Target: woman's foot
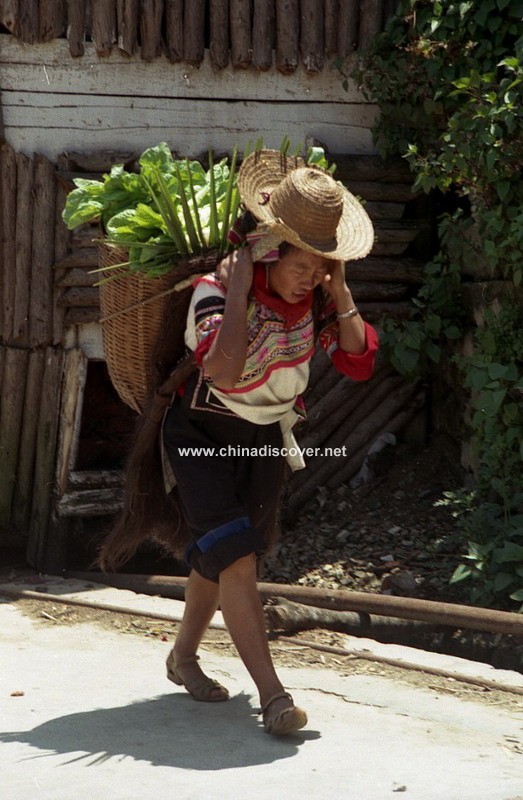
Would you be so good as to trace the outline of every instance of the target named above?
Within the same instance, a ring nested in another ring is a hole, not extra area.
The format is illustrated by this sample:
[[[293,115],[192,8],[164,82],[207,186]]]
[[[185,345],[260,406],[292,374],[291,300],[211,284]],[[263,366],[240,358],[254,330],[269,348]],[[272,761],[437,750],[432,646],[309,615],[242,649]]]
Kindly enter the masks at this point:
[[[229,699],[229,691],[217,681],[210,678],[204,674],[198,663],[199,657],[195,655],[178,658],[173,648],[166,659],[167,678],[177,685],[182,685],[196,701],[211,702],[221,702]]]
[[[304,727],[307,723],[307,716],[304,710],[295,706],[291,695],[286,692],[280,692],[270,698],[262,707],[263,722],[267,733],[277,736],[292,733]]]

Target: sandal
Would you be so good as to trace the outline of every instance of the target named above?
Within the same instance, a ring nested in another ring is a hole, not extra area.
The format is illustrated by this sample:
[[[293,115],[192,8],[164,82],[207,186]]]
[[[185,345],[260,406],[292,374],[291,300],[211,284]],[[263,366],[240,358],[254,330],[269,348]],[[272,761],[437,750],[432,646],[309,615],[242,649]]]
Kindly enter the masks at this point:
[[[265,731],[269,734],[277,736],[288,734],[303,728],[307,723],[307,716],[304,710],[295,706],[291,695],[286,692],[281,692],[271,697],[262,708],[262,712]],[[276,700],[286,698],[290,701],[291,705],[273,714],[270,713],[270,707]]]
[[[217,681],[210,678],[202,673],[201,678],[194,681],[194,683],[186,683],[180,675],[179,668],[185,664],[194,663],[199,662],[199,656],[193,655],[176,662],[175,657],[174,650],[172,650],[166,660],[167,674],[168,679],[175,683],[176,685],[183,686],[195,700],[206,702],[221,702],[229,699],[229,691]]]

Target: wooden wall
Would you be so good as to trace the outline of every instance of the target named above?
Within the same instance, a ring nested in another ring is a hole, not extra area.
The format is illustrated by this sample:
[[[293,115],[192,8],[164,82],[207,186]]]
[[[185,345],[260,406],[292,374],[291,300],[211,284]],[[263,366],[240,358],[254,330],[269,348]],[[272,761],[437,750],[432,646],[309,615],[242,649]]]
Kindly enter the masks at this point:
[[[54,160],[63,152],[124,149],[137,153],[164,140],[179,154],[196,157],[209,148],[230,151],[235,143],[241,148],[263,136],[266,146],[278,147],[285,134],[297,145],[310,136],[324,143],[333,152],[374,153],[370,129],[377,113],[352,82],[345,91],[341,75],[333,69],[315,75],[307,73],[302,65],[290,77],[274,69],[261,73],[227,68],[215,73],[208,56],[199,68],[181,64],[172,65],[164,55],[148,65],[137,56],[126,57],[117,51],[103,59],[97,56],[93,43],[86,45],[85,54],[77,59],[70,59],[65,39],[28,47],[7,34],[0,35],[0,88],[6,138],[16,150],[30,154],[37,151]]]
[[[116,49],[131,57],[138,49],[142,60],[151,61],[164,54],[174,63],[201,64],[208,48],[213,69],[218,70],[231,65],[235,68],[265,70],[273,66],[285,73],[292,73],[301,62],[309,72],[319,72],[332,57],[344,58],[354,50],[365,50],[383,27],[396,6],[396,0],[184,0],[49,0],[0,0],[0,22],[11,34],[28,45],[66,37],[70,56],[84,56],[87,42],[93,42],[97,56],[106,56]]]

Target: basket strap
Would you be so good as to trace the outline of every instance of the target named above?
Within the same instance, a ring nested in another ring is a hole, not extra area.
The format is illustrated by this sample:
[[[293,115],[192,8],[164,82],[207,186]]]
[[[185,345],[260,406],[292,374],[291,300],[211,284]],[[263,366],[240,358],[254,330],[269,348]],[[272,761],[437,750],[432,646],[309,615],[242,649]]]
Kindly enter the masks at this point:
[[[118,310],[101,318],[99,323],[103,323],[135,309],[162,298],[176,291],[181,291],[191,285],[197,278],[202,277],[204,273],[193,275],[179,282],[172,287],[149,297],[139,302]]]
[[[154,424],[159,424],[162,420],[166,410],[170,403],[174,393],[198,367],[193,353],[185,358],[175,369],[169,377],[156,391],[145,413],[146,417]]]

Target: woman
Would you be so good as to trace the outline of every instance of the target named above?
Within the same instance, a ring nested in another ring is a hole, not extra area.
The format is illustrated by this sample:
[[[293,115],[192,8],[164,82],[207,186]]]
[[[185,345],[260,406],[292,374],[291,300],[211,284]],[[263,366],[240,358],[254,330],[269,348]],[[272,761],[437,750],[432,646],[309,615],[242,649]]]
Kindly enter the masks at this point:
[[[320,340],[340,372],[360,380],[370,376],[378,341],[374,330],[361,319],[345,281],[344,259],[366,256],[373,242],[371,223],[361,205],[328,174],[315,168],[297,166],[275,152],[263,151],[246,159],[239,173],[239,189],[245,207],[262,225],[263,240],[255,245],[260,253],[275,241],[284,241],[277,254],[270,253],[253,265],[251,248],[242,247],[223,260],[216,274],[202,278],[196,285],[189,312],[186,341],[201,369],[177,395],[165,419],[163,437],[168,466],[174,474],[185,517],[194,540],[185,557],[192,568],[186,591],[186,610],[176,642],[167,662],[168,678],[187,689],[197,700],[214,702],[229,699],[226,689],[202,673],[195,653],[218,604],[238,652],[258,688],[266,732],[279,736],[302,728],[308,720],[304,711],[296,707],[276,674],[269,651],[263,612],[256,586],[256,557],[265,551],[273,537],[282,459],[279,455],[256,456],[256,452],[277,453],[285,444],[292,452],[291,426],[297,417],[296,402],[307,383],[310,358],[314,351],[313,293],[320,288],[330,299],[335,320],[320,312]],[[216,455],[195,455],[202,446]]]

